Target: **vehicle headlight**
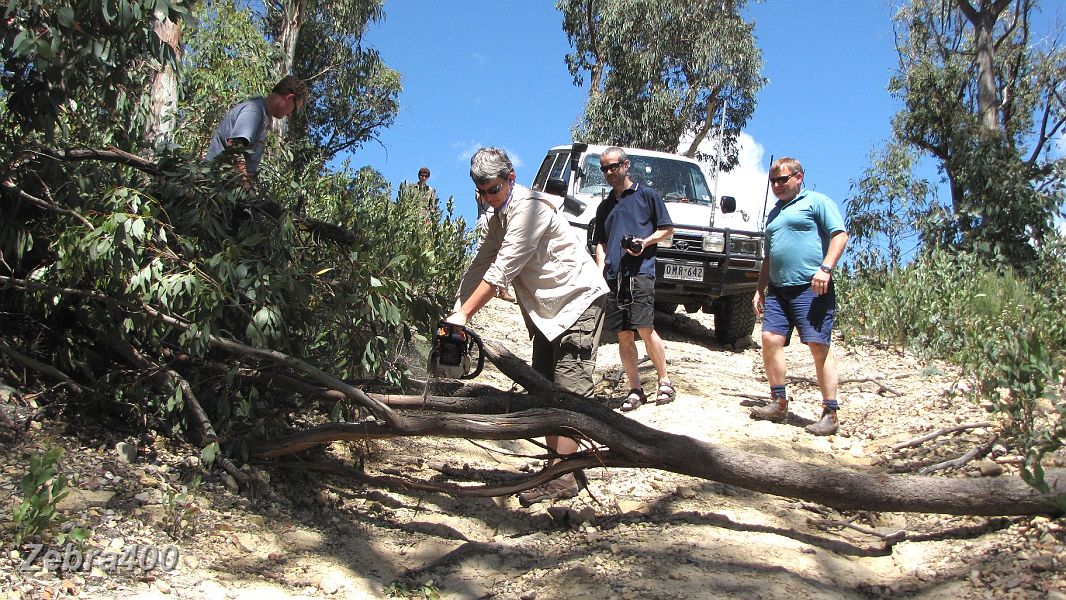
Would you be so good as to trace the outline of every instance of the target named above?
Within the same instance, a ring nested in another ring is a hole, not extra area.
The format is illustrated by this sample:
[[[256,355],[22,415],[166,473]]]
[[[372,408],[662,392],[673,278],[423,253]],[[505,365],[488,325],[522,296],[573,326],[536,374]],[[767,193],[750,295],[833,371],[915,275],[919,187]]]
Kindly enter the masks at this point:
[[[730,247],[731,253],[751,255],[760,255],[760,240],[753,238],[733,236],[730,240]]]
[[[709,252],[714,252],[719,253],[724,251],[724,234],[715,232],[711,232],[704,235],[703,240],[703,250]]]

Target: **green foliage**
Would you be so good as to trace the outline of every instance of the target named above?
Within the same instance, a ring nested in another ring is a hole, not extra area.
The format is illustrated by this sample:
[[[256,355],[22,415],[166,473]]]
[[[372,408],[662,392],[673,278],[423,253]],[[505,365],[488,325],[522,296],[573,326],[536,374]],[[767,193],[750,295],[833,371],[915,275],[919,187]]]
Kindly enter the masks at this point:
[[[423,600],[437,600],[441,597],[439,589],[431,579],[423,583],[415,583],[399,580],[392,582],[383,588],[386,597],[393,598],[418,599]]]
[[[402,90],[400,74],[386,65],[377,51],[359,43],[369,25],[383,17],[382,0],[362,0],[340,3],[311,0],[305,3],[282,1],[268,3],[271,33],[280,37],[284,31],[284,15],[292,11],[295,4],[303,4],[303,22],[296,42],[292,71],[308,80],[311,96],[310,106],[292,119],[294,126],[305,132],[309,143],[303,150],[303,160],[328,162],[340,153],[354,151],[368,141],[376,139],[379,132],[393,123],[399,111],[398,97]]]
[[[1061,237],[1043,250],[1044,266],[1039,276],[1022,277],[1010,269],[1001,269],[973,254],[954,254],[936,250],[904,267],[862,268],[852,277],[841,280],[841,329],[847,334],[869,335],[913,350],[924,356],[949,359],[971,373],[975,383],[969,391],[974,399],[985,403],[1001,418],[1005,439],[1027,459],[1022,473],[1028,483],[1046,493],[1042,463],[1046,454],[1061,448],[1066,436],[1066,324],[1063,320],[1063,296],[1059,292],[1066,288],[1066,255]]]
[[[890,266],[901,266],[903,257],[919,242],[918,235],[925,227],[921,224],[930,215],[932,190],[928,182],[914,179],[912,175],[917,156],[914,151],[896,142],[887,146],[879,155],[871,157],[872,163],[858,182],[852,184],[853,194],[846,200],[847,226],[849,237],[849,255],[853,257],[848,262],[874,265],[883,260]]]
[[[200,508],[194,497],[201,484],[201,479],[197,474],[188,486],[182,485],[180,491],[173,488],[168,488],[161,502],[163,510],[163,526],[173,539],[180,539],[190,533],[194,533],[199,525]]]
[[[576,85],[581,85],[586,71],[591,75],[590,94],[583,120],[575,133],[576,139],[676,152],[682,140],[693,142],[683,153],[701,158],[695,148],[709,133],[722,131],[723,157],[722,169],[730,169],[738,164],[738,134],[754,112],[756,94],[766,82],[759,74],[763,60],[754,39],[753,25],[741,19],[746,1],[722,3],[715,0],[631,0],[589,3],[584,0],[558,0],[557,7],[563,14],[563,27],[576,50],[565,58]],[[726,107],[724,127],[722,107]]]
[[[131,133],[139,121],[129,109],[138,102],[149,69],[173,58],[170,48],[160,42],[151,25],[156,19],[184,20],[191,22],[188,0],[125,0],[120,2],[13,0],[5,3],[4,19],[0,23],[0,55],[3,61],[0,77],[9,116],[26,131],[38,131],[50,140],[62,114],[64,119],[122,122],[115,117],[123,115]]]
[[[61,523],[62,515],[57,509],[58,503],[70,493],[67,488],[68,480],[65,475],[57,472],[58,462],[64,451],[56,446],[30,458],[28,470],[21,480],[22,501],[12,505],[12,515],[15,526],[14,540],[15,546],[21,545],[24,540],[54,532],[55,527]],[[68,533],[59,534],[58,541],[61,545],[68,540],[83,541],[87,538],[87,532],[80,528],[74,528]]]
[[[198,25],[185,36],[186,50],[182,60],[182,72],[178,122],[178,143],[198,156],[205,154],[212,133],[230,107],[252,96],[265,95],[280,77],[275,66],[280,60],[280,53],[261,35],[261,22],[247,4],[236,0],[215,0],[196,4],[194,12]]]
[[[0,111],[0,182],[0,275],[31,283],[23,289],[0,289],[2,335],[36,358],[72,377],[93,401],[70,403],[71,410],[102,408],[133,423],[182,432],[193,392],[222,440],[205,446],[202,458],[245,452],[249,438],[315,407],[311,396],[280,390],[272,378],[293,377],[293,370],[274,361],[240,356],[211,343],[220,339],[277,352],[359,385],[398,385],[407,373],[404,352],[451,303],[470,239],[449,201],[443,208],[405,189],[396,196],[375,170],[335,170],[326,159],[369,138],[395,116],[400,79],[357,41],[368,23],[381,15],[379,1],[313,6],[295,66],[315,70],[318,102],[300,119],[292,119],[285,141],[272,135],[257,194],[245,189],[226,161],[200,161],[207,138],[231,103],[268,90],[281,54],[256,27],[271,27],[238,0],[198,3],[199,27],[186,31],[189,46],[182,63],[159,46],[153,28],[164,19],[185,16],[188,3],[148,0],[85,5],[12,2],[2,32],[6,108]],[[150,106],[147,80],[162,66],[178,66],[182,96],[173,145],[157,150],[151,165],[125,154],[67,157],[65,148],[117,148],[135,154],[142,146],[142,124]],[[331,239],[321,231],[354,231],[362,240],[352,245]],[[16,103],[25,97],[43,117]]]
[[[1066,72],[1066,52],[1057,46],[1057,36],[1040,34],[1029,17],[1038,10],[1036,2],[980,3],[969,16],[955,0],[912,0],[896,13],[897,47],[902,70],[889,82],[889,89],[904,105],[893,121],[893,143],[863,177],[851,220],[861,225],[859,237],[918,235],[927,246],[946,245],[1025,272],[1033,267],[1037,247],[1053,234],[1055,216],[1061,213],[1064,203],[1063,159],[1052,147],[1066,120],[1060,89]],[[934,160],[951,196],[948,207],[926,202],[925,190],[899,185],[907,180],[913,153]],[[911,217],[911,227],[893,219],[876,220],[878,214]],[[863,217],[875,218],[864,225]],[[875,183],[882,176],[886,184]]]

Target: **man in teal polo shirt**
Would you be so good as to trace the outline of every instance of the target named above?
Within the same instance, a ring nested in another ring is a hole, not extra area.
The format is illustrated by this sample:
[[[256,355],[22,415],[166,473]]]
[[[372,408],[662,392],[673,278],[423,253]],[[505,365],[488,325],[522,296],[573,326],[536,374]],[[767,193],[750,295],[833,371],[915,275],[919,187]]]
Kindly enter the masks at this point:
[[[771,167],[769,177],[777,203],[768,216],[766,227],[766,252],[753,302],[756,313],[763,313],[762,342],[763,360],[771,392],[771,402],[766,406],[751,410],[752,418],[781,422],[787,420],[789,400],[786,389],[786,367],[784,347],[789,344],[793,329],[798,329],[801,342],[808,345],[814,359],[818,384],[823,398],[822,418],[805,428],[811,434],[823,436],[835,434],[839,426],[837,394],[838,376],[835,360],[829,351],[836,308],[832,274],[845,249],[848,237],[839,211],[834,202],[825,195],[803,188],[804,170],[797,159],[784,157],[775,161]]]

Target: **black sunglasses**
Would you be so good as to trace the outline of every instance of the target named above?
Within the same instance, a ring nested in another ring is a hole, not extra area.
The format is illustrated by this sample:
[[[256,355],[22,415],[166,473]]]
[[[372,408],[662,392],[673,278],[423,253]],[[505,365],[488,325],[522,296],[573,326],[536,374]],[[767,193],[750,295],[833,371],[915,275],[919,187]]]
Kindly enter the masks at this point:
[[[600,168],[601,172],[605,173],[609,171],[613,171],[622,165],[626,161],[619,161],[614,163],[606,165],[601,165]]]
[[[475,187],[476,193],[481,196],[485,196],[494,195],[502,189],[503,185],[502,183],[486,190],[482,190]]]
[[[798,172],[787,175],[788,176],[770,177],[769,179],[772,184],[779,185],[785,184],[789,179],[798,174]]]

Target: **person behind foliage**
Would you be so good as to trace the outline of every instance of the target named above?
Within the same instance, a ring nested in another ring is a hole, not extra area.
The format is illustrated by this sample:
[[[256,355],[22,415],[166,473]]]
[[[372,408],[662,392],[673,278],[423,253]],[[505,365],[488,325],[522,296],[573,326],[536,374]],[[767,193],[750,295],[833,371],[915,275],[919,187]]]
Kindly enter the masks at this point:
[[[234,166],[240,175],[242,184],[247,188],[253,188],[257,182],[259,165],[265,149],[266,136],[272,125],[273,119],[283,119],[302,109],[308,100],[309,92],[303,81],[292,75],[287,75],[280,80],[266,97],[259,96],[251,98],[232,107],[222,119],[212,137],[206,156],[207,160],[213,160],[230,147],[237,150],[234,156]]]

